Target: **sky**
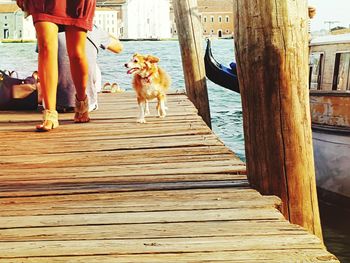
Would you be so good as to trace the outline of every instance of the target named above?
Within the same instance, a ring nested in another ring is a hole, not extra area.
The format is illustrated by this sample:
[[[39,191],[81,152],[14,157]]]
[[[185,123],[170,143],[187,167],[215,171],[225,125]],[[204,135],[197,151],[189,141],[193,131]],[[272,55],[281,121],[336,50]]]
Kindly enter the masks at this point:
[[[311,21],[311,31],[317,31],[323,29],[329,29],[329,24],[324,21],[332,21],[340,23],[332,23],[331,28],[338,26],[343,26],[348,28],[350,25],[350,0],[308,0],[309,5],[316,6],[316,15]]]

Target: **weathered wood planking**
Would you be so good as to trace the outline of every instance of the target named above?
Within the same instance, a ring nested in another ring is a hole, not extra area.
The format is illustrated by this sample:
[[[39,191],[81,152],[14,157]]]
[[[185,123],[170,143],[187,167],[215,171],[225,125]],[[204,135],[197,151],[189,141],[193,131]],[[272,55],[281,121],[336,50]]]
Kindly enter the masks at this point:
[[[33,127],[41,118],[40,113],[16,112],[2,112],[0,116],[0,208],[0,263],[39,262],[188,262],[338,262],[336,258],[327,252],[319,239],[309,234],[303,229],[286,221],[277,209],[280,204],[278,197],[262,196],[254,190],[248,188],[245,172],[245,166],[211,131],[197,115],[197,111],[184,95],[170,95],[168,99],[169,115],[163,120],[150,116],[145,124],[136,123],[137,108],[133,94],[102,94],[100,109],[93,114],[93,121],[88,124],[72,124],[72,114],[60,114],[61,124],[60,128],[49,133],[33,133]]]

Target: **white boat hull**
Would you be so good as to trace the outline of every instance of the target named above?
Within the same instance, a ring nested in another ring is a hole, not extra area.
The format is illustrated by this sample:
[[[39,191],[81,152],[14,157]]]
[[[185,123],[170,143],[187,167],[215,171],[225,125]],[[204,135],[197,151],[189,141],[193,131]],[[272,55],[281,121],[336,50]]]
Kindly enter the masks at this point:
[[[350,133],[327,132],[317,129],[313,129],[313,140],[316,174],[316,179],[318,188],[337,194],[350,200]]]

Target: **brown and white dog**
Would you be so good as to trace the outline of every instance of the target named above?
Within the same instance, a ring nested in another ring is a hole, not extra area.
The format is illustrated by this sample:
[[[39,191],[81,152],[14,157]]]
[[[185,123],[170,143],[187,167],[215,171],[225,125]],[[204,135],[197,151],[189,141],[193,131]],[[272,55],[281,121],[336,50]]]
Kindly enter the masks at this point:
[[[166,100],[166,93],[171,84],[171,80],[168,74],[161,68],[156,64],[159,62],[159,58],[149,55],[142,55],[135,53],[129,63],[125,63],[125,67],[129,69],[127,72],[129,74],[134,74],[133,78],[132,85],[136,93],[140,112],[138,117],[137,122],[141,123],[145,123],[145,116],[149,114],[149,110],[148,103],[149,100],[157,98],[158,101],[157,106],[158,116],[162,118],[166,116],[166,108],[165,104]]]

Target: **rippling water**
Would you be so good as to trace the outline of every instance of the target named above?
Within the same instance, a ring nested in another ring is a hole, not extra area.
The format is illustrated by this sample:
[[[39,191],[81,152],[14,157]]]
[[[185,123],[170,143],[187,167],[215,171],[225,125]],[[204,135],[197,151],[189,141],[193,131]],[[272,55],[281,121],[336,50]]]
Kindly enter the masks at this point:
[[[100,51],[99,58],[99,62],[102,72],[103,82],[118,82],[124,89],[131,89],[130,83],[132,79],[127,74],[123,65],[128,61],[135,52],[155,55],[161,58],[160,64],[171,76],[173,81],[172,90],[184,89],[184,83],[181,59],[178,41],[163,41],[159,42],[149,41],[142,42],[124,42],[124,50],[122,54],[116,55],[106,51]],[[224,143],[232,149],[241,159],[245,160],[241,101],[239,95],[231,91],[226,90],[208,81],[208,88],[213,130],[221,139]],[[343,213],[339,221],[339,208],[333,210],[328,206],[322,203],[320,207],[325,240],[328,249],[338,256],[341,262],[350,262],[350,243],[349,214]],[[22,77],[26,76],[36,69],[37,57],[35,50],[35,44],[0,44],[0,69],[16,70]],[[217,60],[227,65],[234,59],[234,48],[232,40],[217,40],[212,42],[213,53]]]

